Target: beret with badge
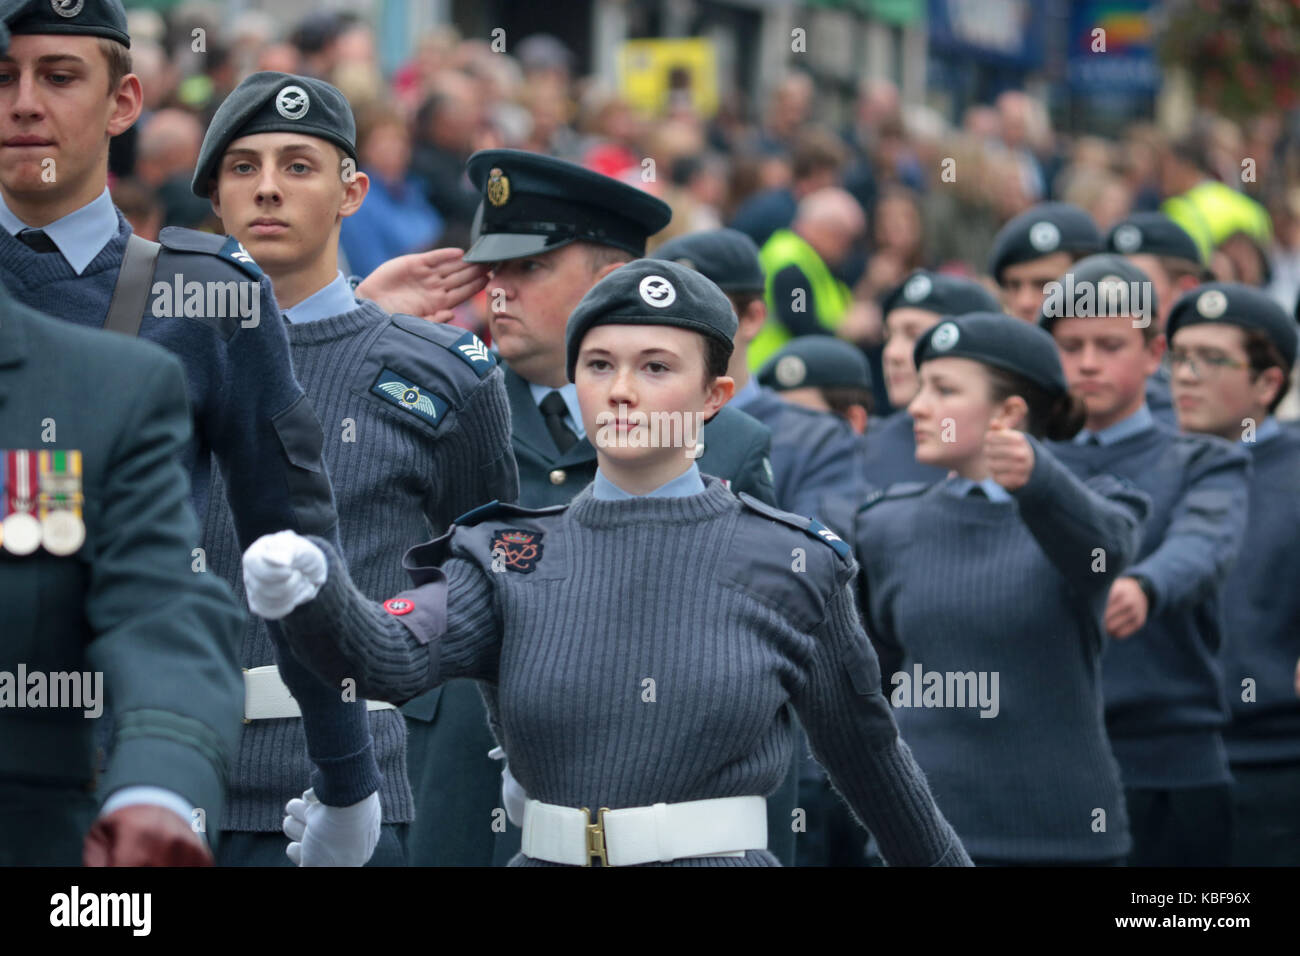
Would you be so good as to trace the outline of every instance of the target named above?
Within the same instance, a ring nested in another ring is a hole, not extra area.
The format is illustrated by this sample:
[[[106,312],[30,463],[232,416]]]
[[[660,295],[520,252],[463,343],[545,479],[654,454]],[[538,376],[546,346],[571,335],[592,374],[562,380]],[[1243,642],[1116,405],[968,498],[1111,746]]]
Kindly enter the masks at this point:
[[[989,273],[1000,283],[1002,271],[1009,266],[1061,252],[1084,255],[1102,251],[1103,239],[1092,218],[1082,209],[1074,205],[1060,202],[1045,202],[1037,204],[1009,221],[996,233],[989,265]]]
[[[7,2],[0,6],[5,23],[12,35],[81,35],[103,37],[131,47],[125,10],[120,0],[29,0],[24,3]]]
[[[946,320],[928,330],[914,346],[914,360],[918,370],[924,361],[950,357],[966,358],[1012,372],[1039,386],[1051,395],[1066,394],[1068,387],[1055,342],[1047,332],[1036,326],[1002,313],[972,313]]]
[[[1064,294],[1060,297],[1049,294],[1039,312],[1037,324],[1050,332],[1057,318],[1107,316],[1112,302],[1126,311],[1117,314],[1142,317],[1149,320],[1158,314],[1158,302],[1149,275],[1119,255],[1104,253],[1086,257],[1074,263],[1059,280]],[[1093,303],[1092,308],[1085,308],[1086,315],[1079,311],[1080,301]],[[1121,284],[1122,290],[1111,290],[1106,287],[1114,283]],[[1057,314],[1067,303],[1069,314]],[[1134,296],[1135,284],[1143,286]],[[1079,298],[1091,286],[1086,299]]]
[[[993,295],[977,282],[969,279],[923,270],[916,270],[886,295],[881,309],[885,316],[896,309],[913,308],[947,316],[979,311],[997,312],[1000,307]]]
[[[729,355],[733,348],[738,321],[728,299],[714,283],[694,270],[670,261],[654,259],[639,259],[614,269],[589,290],[569,317],[566,331],[567,377],[573,382],[581,341],[592,327],[607,324],[656,325],[679,327],[700,333],[725,345]]]
[[[488,263],[537,255],[580,240],[615,247],[639,258],[645,254],[646,239],[666,226],[673,212],[667,204],[636,187],[557,158],[510,148],[478,151],[467,160],[467,176],[483,197],[472,225],[472,244],[463,257],[466,262]]]
[[[258,72],[249,76],[227,97],[215,114],[204,137],[192,182],[192,191],[206,199],[223,157],[230,144],[241,137],[268,132],[289,132],[324,139],[339,147],[354,163],[357,158],[355,121],[348,101],[337,88],[320,79],[277,72]]]
[[[724,228],[691,233],[668,240],[655,251],[653,258],[673,261],[694,269],[712,281],[726,293],[763,293],[765,288],[765,278],[759,256],[759,248],[748,235],[734,229]]]
[[[1107,251],[1125,255],[1141,254],[1182,259],[1201,265],[1200,250],[1189,233],[1168,216],[1159,212],[1137,212],[1131,214],[1113,226],[1107,234],[1105,242]]]
[[[760,384],[778,391],[785,391],[798,388],[855,388],[870,391],[872,387],[872,377],[866,356],[859,348],[846,341],[825,335],[808,335],[795,338],[774,355],[756,374]]]
[[[1275,345],[1289,367],[1294,365],[1297,352],[1297,322],[1272,297],[1258,289],[1240,283],[1218,282],[1200,285],[1187,292],[1174,303],[1167,321],[1166,335],[1171,342],[1180,327],[1202,323],[1221,323],[1264,332]]]

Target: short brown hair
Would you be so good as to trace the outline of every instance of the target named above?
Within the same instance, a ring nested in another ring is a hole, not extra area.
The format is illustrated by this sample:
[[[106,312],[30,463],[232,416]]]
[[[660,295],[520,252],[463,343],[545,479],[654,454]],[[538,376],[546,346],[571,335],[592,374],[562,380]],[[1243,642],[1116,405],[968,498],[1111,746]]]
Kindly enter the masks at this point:
[[[862,407],[869,415],[873,412],[874,396],[870,390],[851,386],[840,386],[838,387],[824,387],[819,389],[821,396],[834,414],[847,419],[849,409],[855,406]]]
[[[1283,377],[1276,394],[1268,407],[1269,414],[1273,414],[1289,390],[1291,368],[1271,338],[1260,329],[1241,329],[1244,349],[1247,356],[1252,379],[1256,378],[1270,367],[1278,367],[1283,371]]]
[[[1053,397],[1045,389],[1017,374],[995,366],[984,365],[989,381],[990,398],[995,403],[1001,402],[1013,395],[1021,396],[1028,408],[1027,420],[1022,430],[1036,438],[1061,441],[1074,437],[1086,424],[1086,408],[1081,399],[1066,391]]]
[[[582,246],[585,247],[591,271],[595,273],[610,264],[621,264],[633,261],[636,257],[626,250],[616,247],[600,243],[585,241],[580,241]]]
[[[108,69],[108,96],[115,94],[123,78],[132,72],[132,62],[130,52],[128,48],[115,40],[99,37],[97,43],[106,60]]]

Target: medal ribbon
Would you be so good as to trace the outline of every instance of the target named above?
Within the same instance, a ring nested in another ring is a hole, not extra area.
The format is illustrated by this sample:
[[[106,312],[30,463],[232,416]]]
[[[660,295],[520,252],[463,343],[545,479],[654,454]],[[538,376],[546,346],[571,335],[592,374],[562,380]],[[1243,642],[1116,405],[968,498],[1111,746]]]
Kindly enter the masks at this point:
[[[5,498],[5,514],[16,513],[31,513],[36,503],[33,492],[37,482],[37,462],[30,451],[22,450],[13,450],[5,453],[8,465],[8,479]]]
[[[38,452],[39,470],[39,516],[43,521],[51,510],[69,510],[80,519],[83,500],[81,489],[82,460],[80,451],[43,451]]]

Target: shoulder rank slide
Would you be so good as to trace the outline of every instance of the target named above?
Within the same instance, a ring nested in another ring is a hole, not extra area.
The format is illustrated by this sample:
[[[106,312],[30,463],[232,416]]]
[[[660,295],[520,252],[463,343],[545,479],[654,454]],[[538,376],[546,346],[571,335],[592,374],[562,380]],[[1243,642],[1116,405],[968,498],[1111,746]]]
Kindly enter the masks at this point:
[[[859,507],[858,512],[866,510],[882,500],[909,497],[921,494],[930,487],[932,483],[918,482],[902,482],[892,484],[883,489],[878,489],[870,493]]]
[[[371,389],[374,394],[403,410],[433,425],[439,425],[450,406],[446,399],[431,390],[424,389],[385,366],[380,373]]]
[[[260,279],[264,273],[253,258],[234,237],[202,232],[191,229],[176,227],[166,227],[159,234],[159,244],[170,250],[181,252],[202,253],[215,256],[232,263],[246,274],[255,279]]]
[[[764,503],[744,492],[740,492],[737,496],[744,504],[752,510],[804,532],[828,545],[843,559],[849,559],[852,554],[850,547],[836,534],[817,520],[787,512]]]
[[[447,348],[460,358],[481,378],[485,377],[497,364],[496,358],[483,342],[471,331],[467,331]]]

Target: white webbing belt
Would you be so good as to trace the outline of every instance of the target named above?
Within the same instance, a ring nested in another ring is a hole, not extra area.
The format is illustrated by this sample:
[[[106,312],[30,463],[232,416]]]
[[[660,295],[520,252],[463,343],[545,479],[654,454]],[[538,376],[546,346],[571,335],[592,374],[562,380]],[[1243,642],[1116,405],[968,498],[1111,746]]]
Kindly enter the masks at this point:
[[[760,796],[742,796],[600,811],[591,820],[589,811],[528,800],[525,808],[521,849],[525,857],[578,866],[590,865],[592,858],[600,858],[609,866],[624,866],[694,857],[723,856],[743,856],[746,850],[767,848],[766,799]]]
[[[265,719],[301,718],[301,711],[290,691],[281,678],[277,666],[270,665],[243,670],[245,691],[244,722]],[[394,709],[394,704],[381,701],[366,701],[367,710]]]

